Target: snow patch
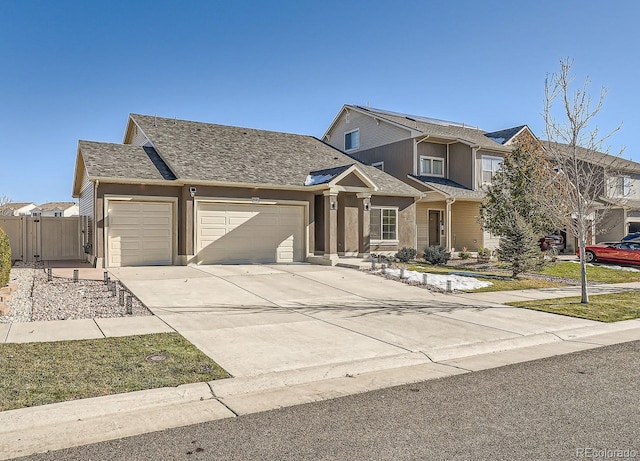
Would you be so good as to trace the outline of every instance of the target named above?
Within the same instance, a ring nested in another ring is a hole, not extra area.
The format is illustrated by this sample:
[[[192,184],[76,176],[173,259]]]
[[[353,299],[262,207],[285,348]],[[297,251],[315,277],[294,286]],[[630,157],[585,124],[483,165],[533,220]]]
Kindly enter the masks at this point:
[[[493,285],[492,283],[487,281],[482,281],[472,277],[427,273],[427,279],[428,285],[436,287],[443,290],[447,290],[447,281],[451,281],[451,289],[454,290],[464,291],[477,289]],[[409,270],[405,270],[403,279],[421,283],[423,282],[423,273]],[[386,269],[386,274],[400,279],[400,269]],[[376,273],[380,273],[382,271],[377,269]]]
[[[598,267],[608,268],[611,269],[624,271],[635,272],[640,272],[640,269],[631,267],[627,267],[614,265],[604,264],[599,264]],[[568,262],[579,264],[581,262],[579,261],[572,260]],[[586,263],[587,266],[589,266],[593,267],[597,265],[595,265],[591,263]]]
[[[305,180],[304,185],[306,186],[310,186],[324,183],[331,180],[334,176],[329,174],[325,174],[323,175],[308,175]]]

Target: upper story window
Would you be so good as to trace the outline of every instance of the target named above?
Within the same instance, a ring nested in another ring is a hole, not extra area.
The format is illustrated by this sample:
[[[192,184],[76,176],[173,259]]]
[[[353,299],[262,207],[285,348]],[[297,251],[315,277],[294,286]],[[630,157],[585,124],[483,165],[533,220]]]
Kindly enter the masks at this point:
[[[626,176],[618,176],[609,179],[610,193],[612,197],[625,197],[630,194],[631,186],[631,178]]]
[[[443,177],[444,175],[444,159],[440,158],[420,156],[420,175],[436,176]]]
[[[41,216],[42,213],[37,211],[36,212],[32,212],[31,215],[32,216],[37,217]]]
[[[62,217],[63,215],[63,213],[59,211],[55,211],[57,212],[54,212],[54,217]]]
[[[345,151],[357,149],[360,147],[359,138],[359,129],[356,129],[345,133]]]
[[[498,157],[482,156],[482,184],[490,184],[496,172],[500,170],[504,158]]]
[[[384,161],[379,161],[381,162],[375,162],[370,165],[382,171],[384,171]]]

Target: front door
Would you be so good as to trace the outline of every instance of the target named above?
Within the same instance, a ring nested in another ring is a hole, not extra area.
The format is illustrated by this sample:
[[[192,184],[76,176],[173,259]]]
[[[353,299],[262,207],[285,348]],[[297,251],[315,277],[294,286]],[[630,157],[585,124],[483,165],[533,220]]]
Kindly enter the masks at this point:
[[[440,238],[441,234],[440,230],[441,226],[441,210],[428,210],[428,238],[429,246],[440,246],[441,242]]]

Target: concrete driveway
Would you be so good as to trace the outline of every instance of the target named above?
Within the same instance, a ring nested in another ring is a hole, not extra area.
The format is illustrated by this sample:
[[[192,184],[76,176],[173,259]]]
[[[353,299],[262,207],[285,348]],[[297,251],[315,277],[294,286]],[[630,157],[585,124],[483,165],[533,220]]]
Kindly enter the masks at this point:
[[[449,359],[504,348],[506,344],[527,346],[560,340],[552,333],[597,324],[591,321],[479,302],[469,306],[469,300],[453,295],[434,294],[426,290],[351,269],[304,264],[279,264],[275,265],[227,265],[119,268],[110,271],[121,281],[159,317],[190,341],[234,376],[245,377],[268,373],[307,370],[340,370],[347,364],[360,371],[371,371]]]

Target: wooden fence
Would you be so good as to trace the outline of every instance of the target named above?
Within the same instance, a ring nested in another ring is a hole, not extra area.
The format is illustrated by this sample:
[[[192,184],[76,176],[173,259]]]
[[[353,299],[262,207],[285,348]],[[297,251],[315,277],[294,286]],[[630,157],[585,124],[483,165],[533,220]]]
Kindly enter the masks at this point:
[[[87,224],[86,217],[58,217],[0,216],[0,226],[8,234],[12,251],[12,261],[20,260],[25,262],[85,259],[84,249]]]

